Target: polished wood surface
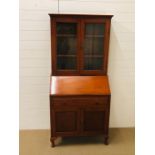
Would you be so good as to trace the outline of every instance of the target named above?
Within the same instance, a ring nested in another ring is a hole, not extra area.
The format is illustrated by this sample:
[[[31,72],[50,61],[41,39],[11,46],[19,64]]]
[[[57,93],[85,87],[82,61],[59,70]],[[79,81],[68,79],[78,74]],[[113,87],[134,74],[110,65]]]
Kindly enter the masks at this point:
[[[109,83],[108,80],[107,76],[52,76],[51,79],[51,87],[50,94],[54,96],[69,95],[109,95],[110,93]]]

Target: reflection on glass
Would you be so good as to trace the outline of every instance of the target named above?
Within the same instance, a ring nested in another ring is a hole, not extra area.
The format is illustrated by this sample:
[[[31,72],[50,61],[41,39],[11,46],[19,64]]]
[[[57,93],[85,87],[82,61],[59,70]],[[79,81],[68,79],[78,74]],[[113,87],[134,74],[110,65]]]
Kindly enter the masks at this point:
[[[95,55],[95,54],[99,55],[103,55],[103,38],[91,37],[87,38],[86,36],[85,39],[85,43],[84,50],[84,54],[88,54]]]
[[[90,24],[85,24],[85,28],[84,45],[84,69],[87,70],[101,70],[103,65],[103,60],[104,42],[104,24],[102,23],[99,24],[95,23],[88,23]]]
[[[76,58],[77,47],[77,24],[75,23],[57,23],[57,30],[56,28],[57,36],[57,68],[61,70],[65,70],[66,69],[71,70],[76,69],[77,65],[76,67],[77,57]]]
[[[67,70],[72,70],[76,69],[76,58],[74,57],[69,57],[61,56],[63,57],[59,56],[57,58],[57,68],[60,70],[69,69]]]
[[[90,23],[91,24],[86,24],[85,33],[87,35],[104,35],[104,24]]]
[[[87,70],[101,70],[103,65],[103,58],[102,57],[100,58],[86,57],[84,59],[85,63],[84,64],[84,69]]]
[[[69,54],[76,54],[77,42],[76,37],[57,37],[57,54],[62,54],[66,55]]]
[[[63,23],[59,22],[61,23],[58,22],[56,27],[57,33],[58,34],[62,35],[63,34],[74,34],[74,36],[77,32],[77,24],[75,23]]]

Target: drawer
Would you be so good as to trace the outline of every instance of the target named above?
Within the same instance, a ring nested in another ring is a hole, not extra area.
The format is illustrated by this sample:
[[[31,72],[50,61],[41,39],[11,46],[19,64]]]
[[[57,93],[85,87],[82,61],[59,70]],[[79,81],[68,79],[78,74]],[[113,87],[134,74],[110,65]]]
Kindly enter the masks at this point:
[[[99,106],[106,107],[106,106],[108,103],[108,96],[104,96],[106,97],[86,97],[88,98],[84,97],[65,97],[53,98],[52,101],[52,106],[57,107],[65,107],[67,106],[72,107],[76,106],[77,107],[83,107],[87,106],[85,107],[92,106]]]

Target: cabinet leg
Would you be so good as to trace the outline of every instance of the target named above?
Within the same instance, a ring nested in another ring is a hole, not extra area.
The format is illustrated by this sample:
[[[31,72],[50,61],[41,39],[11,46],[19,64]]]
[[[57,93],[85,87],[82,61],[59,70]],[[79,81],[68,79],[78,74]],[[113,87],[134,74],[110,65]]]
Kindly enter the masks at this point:
[[[109,144],[109,136],[105,136],[104,140],[104,144],[107,145]]]
[[[51,137],[50,142],[51,140],[51,146],[54,147],[55,147],[55,141],[56,137]]]

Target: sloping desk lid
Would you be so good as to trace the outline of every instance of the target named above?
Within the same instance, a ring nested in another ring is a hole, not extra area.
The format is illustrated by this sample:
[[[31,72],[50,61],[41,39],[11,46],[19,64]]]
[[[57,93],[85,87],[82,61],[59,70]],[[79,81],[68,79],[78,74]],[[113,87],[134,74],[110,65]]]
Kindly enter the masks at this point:
[[[110,90],[109,86],[108,77],[106,76],[52,76],[51,79],[50,91],[50,95],[54,96],[58,96],[75,95],[110,95]]]

